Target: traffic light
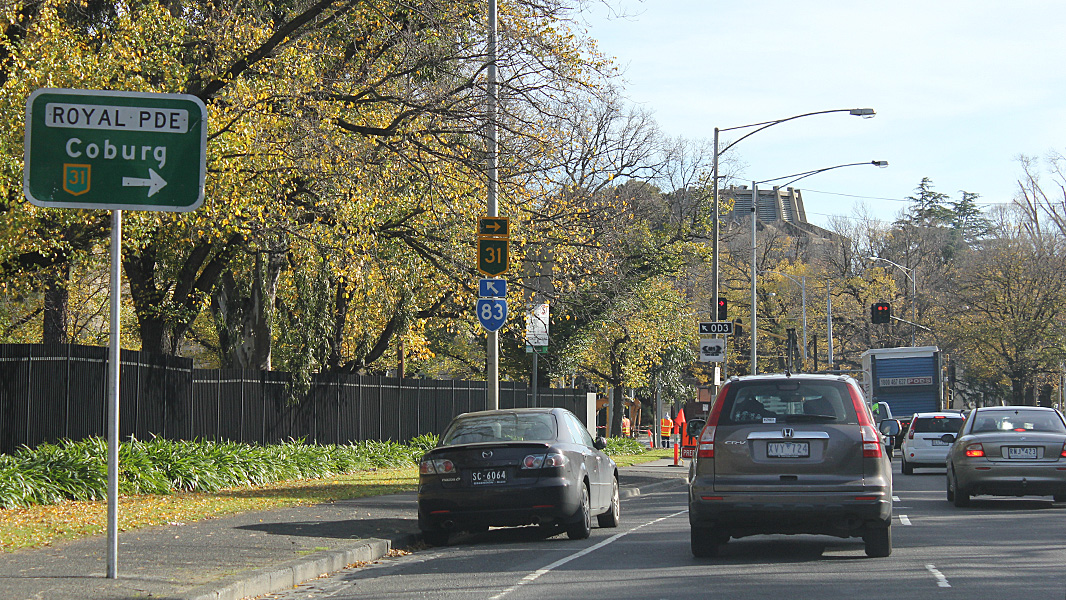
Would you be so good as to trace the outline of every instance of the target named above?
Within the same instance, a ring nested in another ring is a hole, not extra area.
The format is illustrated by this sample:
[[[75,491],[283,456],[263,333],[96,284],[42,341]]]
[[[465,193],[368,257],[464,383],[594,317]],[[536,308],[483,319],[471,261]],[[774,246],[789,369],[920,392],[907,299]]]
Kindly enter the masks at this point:
[[[717,317],[717,321],[725,321],[727,318],[727,300],[723,297],[718,298]]]
[[[744,331],[742,323],[739,320],[734,323],[734,336],[739,338],[744,336]]]
[[[876,324],[886,324],[890,322],[891,318],[891,304],[884,302],[871,304],[871,323]]]

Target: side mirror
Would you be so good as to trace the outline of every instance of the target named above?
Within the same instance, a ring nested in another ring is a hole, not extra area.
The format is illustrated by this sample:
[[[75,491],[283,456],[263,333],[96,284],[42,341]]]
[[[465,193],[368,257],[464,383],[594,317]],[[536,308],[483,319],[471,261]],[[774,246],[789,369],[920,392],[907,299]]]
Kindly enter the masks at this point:
[[[606,448],[607,444],[606,438],[602,436],[597,436],[594,440],[594,448],[599,450],[603,450]]]
[[[880,430],[882,434],[890,437],[898,435],[901,430],[899,421],[894,419],[886,419],[880,423]]]
[[[954,443],[956,440],[956,434],[946,433],[940,439],[944,442],[950,444]]]

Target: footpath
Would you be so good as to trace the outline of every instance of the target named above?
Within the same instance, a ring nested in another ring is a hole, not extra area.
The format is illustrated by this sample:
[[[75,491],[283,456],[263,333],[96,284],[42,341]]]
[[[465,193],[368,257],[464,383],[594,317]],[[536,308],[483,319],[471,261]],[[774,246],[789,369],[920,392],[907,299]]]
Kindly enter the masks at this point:
[[[145,598],[173,600],[240,600],[290,588],[296,584],[363,562],[377,560],[393,549],[402,549],[420,542],[414,492],[341,501],[325,504],[254,512],[187,523],[139,529],[119,534],[118,579],[106,579],[106,536],[96,536],[41,549],[16,551],[0,555],[0,600],[123,600]],[[620,469],[621,496],[625,498],[684,485],[687,468],[675,467],[669,458]]]

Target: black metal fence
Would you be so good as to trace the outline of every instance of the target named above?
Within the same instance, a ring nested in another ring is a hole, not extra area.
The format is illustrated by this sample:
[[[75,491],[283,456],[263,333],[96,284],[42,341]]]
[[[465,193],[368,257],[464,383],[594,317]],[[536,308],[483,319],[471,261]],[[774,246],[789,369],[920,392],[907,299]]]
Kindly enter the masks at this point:
[[[307,393],[298,403],[291,402],[291,381],[288,373],[229,369],[215,370],[193,369],[191,359],[130,351],[121,352],[120,421],[121,437],[224,440],[264,444],[300,437],[315,443],[344,443],[371,439],[405,441],[425,433],[439,433],[456,414],[488,408],[485,381],[404,379],[373,376],[315,376]],[[46,442],[106,435],[107,348],[75,345],[0,345],[0,452],[10,453],[23,445],[31,447]],[[566,407],[585,421],[590,414],[585,392],[569,389],[538,389],[537,405]],[[500,382],[500,407],[530,407],[533,401],[525,383]]]

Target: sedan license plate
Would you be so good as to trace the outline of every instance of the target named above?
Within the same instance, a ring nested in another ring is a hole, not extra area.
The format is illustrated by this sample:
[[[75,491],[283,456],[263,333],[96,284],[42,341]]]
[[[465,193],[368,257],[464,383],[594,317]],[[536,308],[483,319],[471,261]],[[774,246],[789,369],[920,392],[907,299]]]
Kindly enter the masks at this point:
[[[504,469],[480,469],[471,472],[471,484],[476,486],[507,484],[507,471]]]
[[[790,458],[804,458],[809,457],[809,442],[769,442],[767,445],[767,457]]]
[[[1038,447],[1007,447],[1007,459],[1038,459]]]

